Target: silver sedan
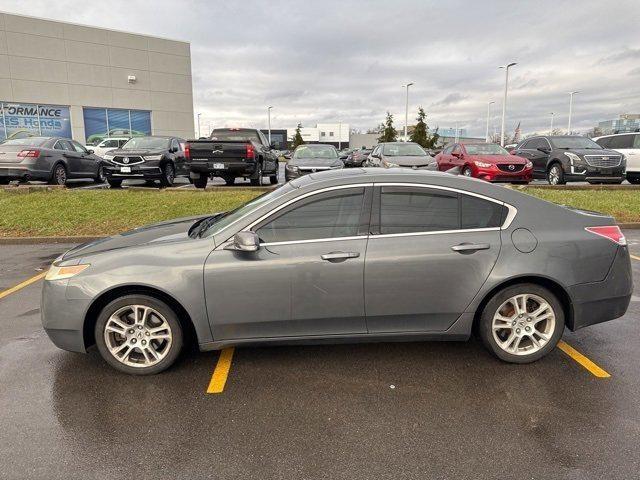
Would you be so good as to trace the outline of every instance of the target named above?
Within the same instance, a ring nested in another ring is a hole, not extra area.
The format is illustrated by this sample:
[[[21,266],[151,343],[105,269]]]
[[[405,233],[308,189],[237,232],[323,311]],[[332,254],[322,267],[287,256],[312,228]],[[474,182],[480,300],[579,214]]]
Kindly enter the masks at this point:
[[[230,212],[159,223],[76,247],[56,260],[46,278],[42,300],[42,323],[51,340],[61,348],[82,353],[95,344],[107,363],[131,375],[162,372],[174,362],[188,339],[194,339],[203,351],[235,345],[360,341],[465,340],[476,330],[489,351],[504,361],[522,363],[538,360],[553,349],[566,327],[573,330],[622,316],[628,307],[632,290],[630,261],[625,239],[611,217],[561,207],[509,189],[444,173],[398,169],[353,169],[309,174],[271,191]]]

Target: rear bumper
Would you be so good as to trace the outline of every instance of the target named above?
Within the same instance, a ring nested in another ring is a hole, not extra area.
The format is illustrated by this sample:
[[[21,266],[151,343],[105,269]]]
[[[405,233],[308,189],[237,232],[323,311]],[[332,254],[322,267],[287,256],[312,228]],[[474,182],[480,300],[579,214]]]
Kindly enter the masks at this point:
[[[613,263],[604,281],[575,285],[568,288],[573,304],[573,322],[572,331],[591,325],[604,322],[618,318],[624,315],[630,302],[633,289],[633,282],[629,253],[627,247],[619,247]]]
[[[7,180],[25,180],[29,179],[38,180],[49,180],[50,172],[46,170],[37,169],[35,165],[22,162],[20,164],[14,163],[0,163],[0,178]]]
[[[256,170],[257,162],[242,162],[238,161],[234,162],[228,161],[196,161],[192,160],[188,162],[188,167],[191,173],[210,175],[220,177],[248,177],[253,175]],[[215,168],[216,164],[220,164],[224,165],[224,168]]]

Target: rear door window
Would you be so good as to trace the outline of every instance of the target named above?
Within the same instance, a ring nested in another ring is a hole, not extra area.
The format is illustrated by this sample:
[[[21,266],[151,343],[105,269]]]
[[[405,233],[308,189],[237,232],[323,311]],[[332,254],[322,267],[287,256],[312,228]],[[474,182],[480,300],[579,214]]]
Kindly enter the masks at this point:
[[[380,234],[389,234],[413,233],[459,229],[459,209],[458,194],[418,187],[382,187],[380,199]]]
[[[461,220],[461,229],[490,228],[500,227],[504,222],[508,209],[503,205],[474,196],[461,194],[460,196]]]
[[[614,149],[629,149],[633,148],[634,140],[634,135],[618,135],[609,138],[609,144],[608,148]]]

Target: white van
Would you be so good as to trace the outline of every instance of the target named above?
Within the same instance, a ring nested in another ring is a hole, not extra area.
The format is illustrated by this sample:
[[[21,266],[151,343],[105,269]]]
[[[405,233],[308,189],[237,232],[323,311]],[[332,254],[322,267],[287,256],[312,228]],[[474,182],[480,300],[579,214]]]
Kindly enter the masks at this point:
[[[103,139],[98,145],[91,147],[87,147],[93,150],[96,155],[103,157],[106,152],[110,150],[121,148],[130,138],[128,137],[111,137]]]
[[[624,155],[626,159],[626,176],[628,181],[633,184],[640,184],[640,132],[624,133],[598,137],[593,139],[597,143],[604,148],[618,151]]]

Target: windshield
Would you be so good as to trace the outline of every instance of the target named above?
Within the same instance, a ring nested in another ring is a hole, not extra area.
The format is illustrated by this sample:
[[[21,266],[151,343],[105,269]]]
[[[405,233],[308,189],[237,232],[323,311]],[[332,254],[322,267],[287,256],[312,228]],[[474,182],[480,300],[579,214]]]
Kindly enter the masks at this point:
[[[41,146],[48,139],[41,137],[27,137],[25,138],[14,138],[6,140],[1,144],[5,145],[28,146]]]
[[[576,137],[552,137],[551,140],[556,148],[567,149],[602,149],[602,147],[592,140],[586,137],[574,136]]]
[[[468,154],[473,155],[509,155],[508,151],[499,145],[495,144],[469,144],[464,146]]]
[[[260,142],[257,132],[253,130],[244,130],[224,129],[219,130],[212,130],[210,138],[212,140],[219,140],[240,141],[244,142],[249,141]]]
[[[310,146],[300,146],[295,150],[293,158],[298,159],[333,159],[338,158],[337,152],[334,147],[330,146],[326,146],[322,145],[316,146],[308,145]]]
[[[230,211],[221,216],[215,218],[211,217],[215,221],[205,226],[204,230],[197,235],[203,237],[215,235],[223,230],[255,209],[272,201],[294,189],[289,183],[282,185],[274,190],[269,191]]]
[[[168,148],[169,144],[169,139],[160,137],[134,137],[121,147],[125,150],[148,149],[164,149]]]
[[[384,145],[383,150],[383,154],[386,156],[427,156],[426,152],[418,144],[410,143],[400,143],[396,144],[390,144]]]

